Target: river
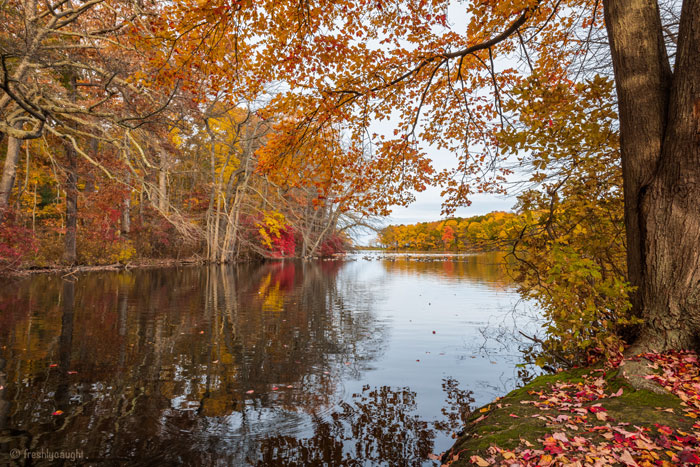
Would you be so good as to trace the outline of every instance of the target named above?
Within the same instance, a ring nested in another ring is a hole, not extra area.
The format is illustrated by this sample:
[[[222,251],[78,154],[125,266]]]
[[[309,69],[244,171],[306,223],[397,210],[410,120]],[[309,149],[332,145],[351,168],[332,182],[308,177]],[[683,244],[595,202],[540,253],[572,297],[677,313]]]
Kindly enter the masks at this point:
[[[78,452],[81,463],[100,465],[432,465],[431,454],[447,450],[468,411],[510,391],[528,375],[512,333],[518,326],[520,298],[499,265],[499,254],[457,255],[410,255],[361,252],[342,260],[307,262],[290,261],[225,267],[189,267],[80,274],[76,276],[42,275],[8,281],[0,287],[0,463],[25,464],[30,453]],[[32,459],[32,465],[51,464],[46,453]],[[497,341],[486,337],[500,333]]]

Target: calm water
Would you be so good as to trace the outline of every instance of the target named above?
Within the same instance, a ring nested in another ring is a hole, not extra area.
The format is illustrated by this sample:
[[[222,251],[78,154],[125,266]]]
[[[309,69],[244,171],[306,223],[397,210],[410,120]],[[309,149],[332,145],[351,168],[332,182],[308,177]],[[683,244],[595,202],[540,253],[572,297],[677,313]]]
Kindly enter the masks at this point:
[[[203,267],[82,274],[70,281],[57,276],[38,276],[0,285],[0,464],[9,463],[16,450],[80,452],[86,465],[433,465],[427,455],[447,450],[467,411],[503,394],[518,384],[518,350],[485,339],[482,330],[513,326],[509,313],[519,300],[493,255],[452,257],[392,256],[364,253],[350,256],[348,261],[286,262],[223,268]],[[33,459],[34,466],[50,461]]]

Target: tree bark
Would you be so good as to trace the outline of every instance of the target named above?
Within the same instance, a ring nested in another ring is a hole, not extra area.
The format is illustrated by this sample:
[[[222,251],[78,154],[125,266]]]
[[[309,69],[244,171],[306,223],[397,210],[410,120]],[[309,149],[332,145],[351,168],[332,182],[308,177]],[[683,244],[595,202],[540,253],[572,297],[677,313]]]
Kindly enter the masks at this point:
[[[66,205],[65,209],[66,221],[66,231],[64,239],[64,261],[71,265],[76,263],[77,259],[77,206],[78,200],[77,177],[77,159],[75,151],[70,141],[65,141],[65,146],[67,162],[66,167]]]
[[[77,205],[78,201],[77,174],[77,157],[75,149],[72,142],[67,137],[64,141],[67,162],[66,167],[66,206],[65,210],[66,220],[66,231],[64,239],[64,260],[67,264],[74,265],[77,261]],[[77,93],[76,78],[75,74],[71,74],[68,79],[70,96],[74,103],[77,99]]]
[[[682,10],[674,77],[669,98],[668,122],[660,159],[653,179],[641,200],[641,208],[644,221],[642,236],[644,245],[643,256],[645,260],[642,293],[645,323],[639,340],[648,348],[653,350],[698,348],[700,332],[700,0],[685,0]]]
[[[158,182],[159,186],[158,199],[158,208],[162,213],[166,213],[168,208],[167,177],[169,166],[168,154],[163,149],[160,156],[160,164],[158,172]]]
[[[671,79],[671,71],[664,44],[658,5],[654,0],[604,0],[605,19],[614,69],[619,108],[620,130],[627,250],[628,279],[634,287],[641,287],[643,268],[641,225],[639,202],[643,187],[650,182],[661,151],[666,123],[668,95]],[[632,298],[634,310],[638,315],[642,312],[641,294],[634,294]]]
[[[659,351],[697,347],[700,330],[700,46],[700,0],[685,0],[682,9],[675,69],[672,74],[664,46],[658,4],[650,0],[606,0],[604,4],[606,25],[609,36],[618,96],[627,239],[629,281],[638,288],[632,304],[644,320],[633,351]]]
[[[13,187],[16,175],[17,166],[18,164],[22,141],[12,137],[8,137],[7,150],[2,176],[0,180],[0,212],[6,210],[9,204],[9,200]],[[15,127],[19,129],[19,124]]]

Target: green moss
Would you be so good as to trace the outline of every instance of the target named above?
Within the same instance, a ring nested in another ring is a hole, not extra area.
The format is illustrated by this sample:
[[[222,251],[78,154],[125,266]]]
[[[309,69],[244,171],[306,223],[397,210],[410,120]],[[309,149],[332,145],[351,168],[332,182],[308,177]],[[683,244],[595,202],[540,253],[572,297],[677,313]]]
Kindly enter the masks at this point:
[[[464,432],[456,441],[444,460],[450,459],[453,454],[459,453],[459,460],[450,465],[467,465],[471,455],[485,455],[485,451],[493,444],[505,449],[512,449],[521,444],[521,438],[537,445],[539,440],[556,431],[568,431],[564,426],[547,426],[547,421],[535,417],[539,415],[556,416],[565,412],[561,412],[555,407],[548,409],[521,402],[536,400],[531,391],[540,392],[549,388],[552,384],[563,381],[574,383],[584,382],[584,376],[592,372],[594,368],[567,371],[552,375],[540,376],[524,387],[515,390],[504,397],[474,412],[468,420]],[[605,398],[584,404],[584,407],[600,403],[606,410],[607,420],[599,423],[630,423],[631,425],[652,427],[656,424],[668,425],[673,428],[687,431],[691,429],[694,420],[684,416],[680,399],[671,394],[656,394],[645,390],[636,391],[617,377],[617,370],[604,375],[607,383],[605,390],[608,394],[616,393],[621,388],[623,393],[618,397]],[[596,425],[596,418],[589,413],[588,423]],[[585,435],[582,431],[570,431],[569,435]],[[597,436],[591,433],[584,433],[589,438]],[[602,442],[603,438],[590,440],[594,442]]]

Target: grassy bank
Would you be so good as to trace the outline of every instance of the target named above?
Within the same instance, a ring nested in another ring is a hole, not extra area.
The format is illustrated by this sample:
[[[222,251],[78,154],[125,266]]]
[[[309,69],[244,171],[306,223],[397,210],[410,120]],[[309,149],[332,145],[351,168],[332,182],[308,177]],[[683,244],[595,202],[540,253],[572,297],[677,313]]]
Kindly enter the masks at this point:
[[[474,412],[452,448],[442,455],[442,463],[457,466],[519,465],[524,466],[602,466],[606,465],[657,466],[700,465],[697,449],[700,442],[700,425],[697,421],[700,414],[698,363],[695,354],[679,353],[664,355],[648,355],[642,360],[653,374],[646,378],[659,384],[657,391],[635,390],[618,375],[626,366],[617,364],[606,367],[580,369],[543,376]]]

